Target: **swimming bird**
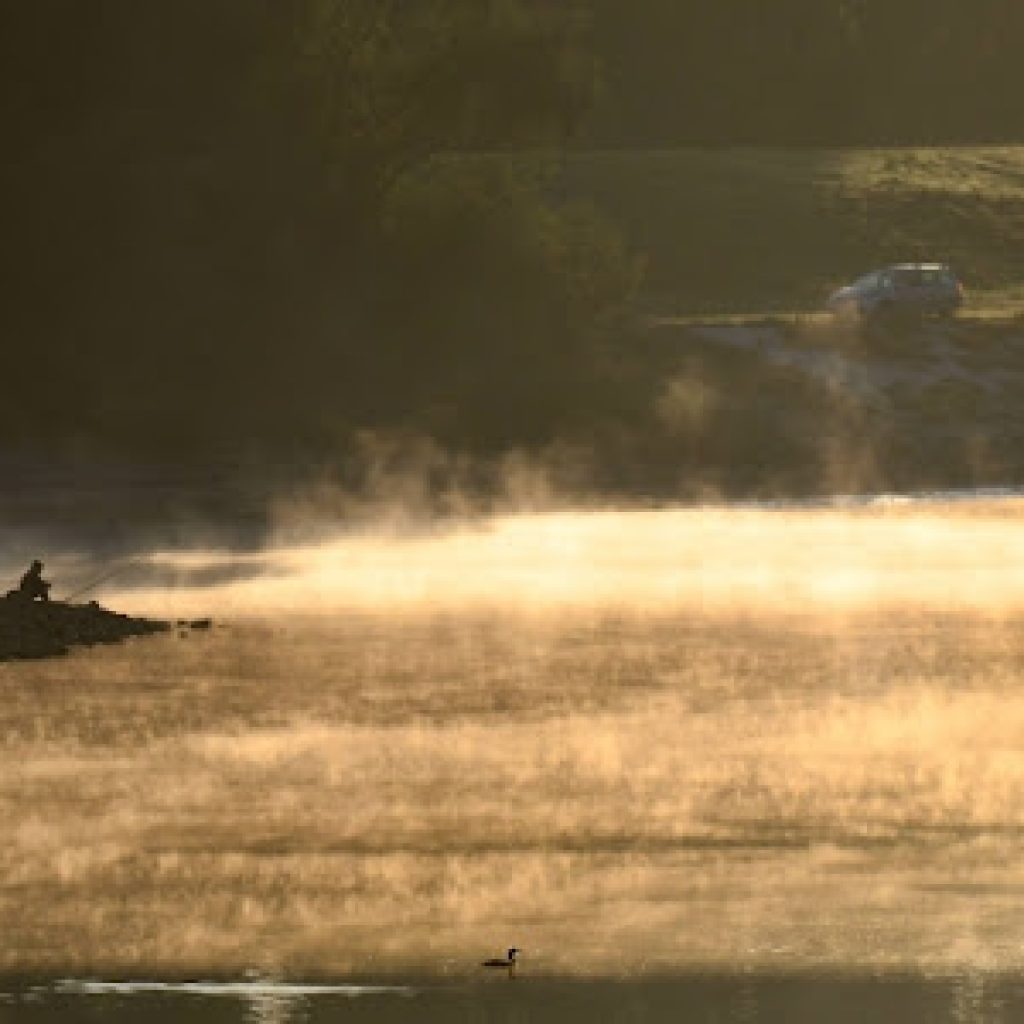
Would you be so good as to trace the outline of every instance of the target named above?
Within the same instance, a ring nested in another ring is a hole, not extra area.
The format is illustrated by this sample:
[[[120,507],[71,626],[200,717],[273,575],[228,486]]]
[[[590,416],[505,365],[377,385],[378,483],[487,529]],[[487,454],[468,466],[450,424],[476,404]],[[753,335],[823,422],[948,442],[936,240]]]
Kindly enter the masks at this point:
[[[516,969],[517,959],[520,949],[513,947],[508,949],[506,958],[494,958],[483,961],[482,966],[490,968],[503,968],[507,969],[509,978],[513,980],[516,976]]]

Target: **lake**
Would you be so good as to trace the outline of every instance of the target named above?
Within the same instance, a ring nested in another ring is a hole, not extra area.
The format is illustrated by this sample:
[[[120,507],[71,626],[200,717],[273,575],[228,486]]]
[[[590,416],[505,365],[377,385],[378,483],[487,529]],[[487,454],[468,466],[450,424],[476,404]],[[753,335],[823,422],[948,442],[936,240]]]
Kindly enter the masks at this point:
[[[113,608],[177,617],[212,613],[216,627],[79,652],[60,661],[0,665],[0,919],[1,1021],[125,1020],[138,1017],[236,1021],[348,1019],[604,1020],[793,1021],[861,1019],[980,1021],[1014,1019],[1024,954],[1024,704],[1020,684],[1024,653],[1024,509],[1014,497],[970,500],[888,500],[848,507],[574,510],[412,530],[283,539],[258,551],[160,550],[132,560],[99,596]],[[478,964],[514,945],[524,950],[516,982]],[[208,981],[215,989],[161,988],[184,979]]]

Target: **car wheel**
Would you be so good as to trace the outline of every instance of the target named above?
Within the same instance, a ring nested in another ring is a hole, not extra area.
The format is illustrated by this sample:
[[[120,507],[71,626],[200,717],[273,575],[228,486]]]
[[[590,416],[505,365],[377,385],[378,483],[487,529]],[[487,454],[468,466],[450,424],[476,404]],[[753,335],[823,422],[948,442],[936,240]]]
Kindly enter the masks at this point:
[[[880,325],[887,326],[895,324],[901,317],[901,310],[894,302],[886,301],[878,304],[873,310],[871,316],[872,321]]]
[[[858,302],[853,299],[849,299],[838,304],[833,310],[833,316],[838,323],[845,325],[852,325],[859,322],[862,316],[862,312]]]

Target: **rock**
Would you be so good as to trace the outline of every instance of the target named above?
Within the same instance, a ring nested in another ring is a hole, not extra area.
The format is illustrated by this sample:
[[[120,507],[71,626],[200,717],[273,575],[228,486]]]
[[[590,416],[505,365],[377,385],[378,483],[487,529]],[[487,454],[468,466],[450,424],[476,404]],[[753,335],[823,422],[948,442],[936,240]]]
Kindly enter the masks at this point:
[[[127,638],[164,632],[170,628],[170,623],[159,620],[131,617],[105,609],[94,601],[84,605],[59,602],[27,601],[23,598],[10,596],[0,601],[0,661],[58,656],[66,653],[73,647],[118,642]]]

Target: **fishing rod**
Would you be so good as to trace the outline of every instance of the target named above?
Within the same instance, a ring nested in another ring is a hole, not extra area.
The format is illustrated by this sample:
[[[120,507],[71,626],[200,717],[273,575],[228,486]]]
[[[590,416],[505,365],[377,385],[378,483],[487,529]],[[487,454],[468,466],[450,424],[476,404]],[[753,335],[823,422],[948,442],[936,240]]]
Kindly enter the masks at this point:
[[[72,602],[75,598],[79,597],[95,587],[123,571],[137,561],[135,558],[126,558],[94,579],[84,587],[78,589],[65,599],[66,604]],[[213,620],[208,617],[189,620],[185,619],[176,619],[176,625],[194,630],[209,630],[213,624]]]
[[[127,564],[117,564],[112,568],[105,571],[85,586],[77,590],[67,597],[65,601],[69,603],[120,573],[133,561],[128,559]]]

